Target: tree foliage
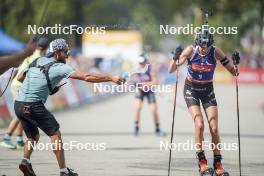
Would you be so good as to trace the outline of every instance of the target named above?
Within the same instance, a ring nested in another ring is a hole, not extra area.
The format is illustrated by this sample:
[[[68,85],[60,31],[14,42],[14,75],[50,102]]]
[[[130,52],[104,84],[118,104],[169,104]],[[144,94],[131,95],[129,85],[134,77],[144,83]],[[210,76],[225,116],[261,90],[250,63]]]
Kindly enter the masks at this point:
[[[261,30],[263,30],[263,24],[264,4],[263,0],[218,0],[196,0],[194,1],[186,0],[112,0],[46,0],[51,2],[50,3],[44,25],[51,26],[58,24],[67,25],[71,24],[86,25],[106,25],[110,29],[127,29],[133,27],[142,31],[144,38],[144,43],[151,48],[156,49],[160,48],[162,36],[159,33],[159,24],[183,25],[189,23],[196,25],[201,25],[202,19],[200,8],[208,9],[212,10],[214,15],[211,17],[209,23],[213,26],[237,26],[239,31],[238,35],[216,36],[217,44],[228,50],[233,46],[240,47],[240,39],[250,33],[257,40],[261,43]],[[42,14],[45,0],[1,0],[0,7],[0,27],[16,38],[25,41],[30,37],[27,34],[27,24],[38,24]],[[182,42],[189,42],[193,40],[193,36],[179,36],[176,39]],[[77,46],[81,44],[79,35],[66,36],[76,42]],[[251,31],[257,29],[257,33]]]

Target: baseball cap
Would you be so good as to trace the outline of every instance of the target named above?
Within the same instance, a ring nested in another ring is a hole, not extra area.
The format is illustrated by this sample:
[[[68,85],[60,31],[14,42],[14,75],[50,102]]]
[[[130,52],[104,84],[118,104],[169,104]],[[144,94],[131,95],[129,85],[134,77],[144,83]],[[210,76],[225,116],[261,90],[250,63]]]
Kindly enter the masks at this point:
[[[39,47],[44,48],[42,49],[47,49],[49,45],[49,42],[47,38],[42,37],[42,38],[39,39],[37,45]]]
[[[65,39],[59,38],[61,39],[58,39],[54,40],[50,43],[48,52],[47,57],[52,57],[55,52],[61,50],[66,49],[64,48],[69,48],[69,47]]]
[[[146,62],[147,60],[146,56],[144,54],[140,55],[137,59],[137,62],[140,64],[142,64]]]

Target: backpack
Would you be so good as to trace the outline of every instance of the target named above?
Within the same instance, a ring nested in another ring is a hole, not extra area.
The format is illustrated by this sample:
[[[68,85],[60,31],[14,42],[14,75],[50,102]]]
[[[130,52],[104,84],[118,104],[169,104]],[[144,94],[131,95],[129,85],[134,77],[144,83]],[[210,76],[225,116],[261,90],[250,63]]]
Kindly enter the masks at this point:
[[[42,57],[39,57],[29,64],[28,69],[33,68],[31,67],[40,68],[40,71],[43,72],[44,76],[45,75],[47,81],[47,85],[49,89],[49,95],[52,95],[58,92],[60,87],[62,86],[55,86],[54,90],[52,87],[52,86],[49,76],[49,70],[52,65],[56,63],[63,63],[58,61],[53,61],[44,65],[40,66],[42,65],[37,65],[37,60]]]

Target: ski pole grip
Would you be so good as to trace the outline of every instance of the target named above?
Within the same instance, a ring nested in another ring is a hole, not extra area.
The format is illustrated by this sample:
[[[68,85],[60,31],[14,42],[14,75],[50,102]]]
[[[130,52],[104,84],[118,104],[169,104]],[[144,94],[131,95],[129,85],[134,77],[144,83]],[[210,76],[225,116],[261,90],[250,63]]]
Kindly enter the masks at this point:
[[[235,51],[232,55],[233,64],[236,66],[240,63],[240,59],[239,52]]]

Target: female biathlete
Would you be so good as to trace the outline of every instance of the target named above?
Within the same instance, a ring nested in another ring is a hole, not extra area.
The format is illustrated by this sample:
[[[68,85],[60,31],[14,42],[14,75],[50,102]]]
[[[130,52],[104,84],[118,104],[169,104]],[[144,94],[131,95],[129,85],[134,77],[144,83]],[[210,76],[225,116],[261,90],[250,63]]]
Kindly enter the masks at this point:
[[[217,147],[213,148],[214,158],[214,169],[208,167],[206,158],[202,147],[204,127],[204,122],[200,106],[200,101],[205,111],[210,129],[212,140],[212,142],[216,147],[220,142],[218,123],[218,110],[213,85],[213,77],[217,61],[218,61],[234,76],[238,75],[237,67],[234,66],[220,48],[213,46],[214,41],[213,36],[207,29],[202,29],[197,33],[194,44],[188,47],[182,51],[181,47],[176,48],[173,59],[170,64],[169,68],[169,72],[172,73],[187,60],[187,64],[188,70],[184,88],[184,96],[186,103],[195,125],[195,133],[196,153],[198,161],[199,171],[201,175],[207,175],[226,176],[230,175],[224,169],[221,162],[222,158],[220,151]],[[232,56],[239,60],[239,54],[233,54]]]
[[[135,96],[136,99],[135,104],[135,122],[134,135],[137,136],[139,135],[140,123],[140,113],[141,111],[144,98],[146,97],[150,106],[151,110],[151,111],[155,125],[155,134],[158,136],[164,136],[167,134],[160,129],[160,125],[158,113],[158,107],[156,99],[155,94],[156,93],[151,90],[151,86],[155,86],[157,84],[157,80],[155,75],[151,70],[151,66],[146,56],[147,55],[142,55],[137,59],[140,70],[141,69],[147,68],[145,72],[143,73],[136,73],[135,75],[136,79],[133,81],[131,81],[131,83],[136,85],[137,89]]]

